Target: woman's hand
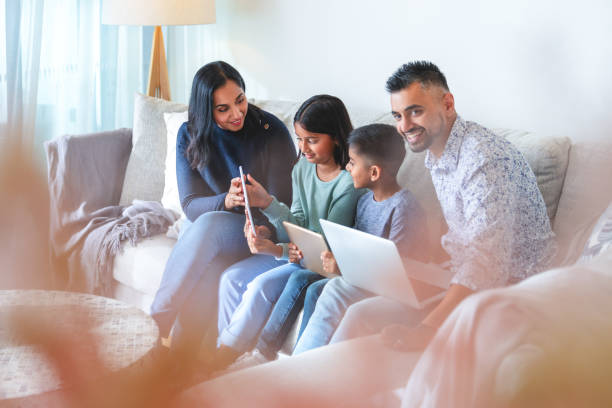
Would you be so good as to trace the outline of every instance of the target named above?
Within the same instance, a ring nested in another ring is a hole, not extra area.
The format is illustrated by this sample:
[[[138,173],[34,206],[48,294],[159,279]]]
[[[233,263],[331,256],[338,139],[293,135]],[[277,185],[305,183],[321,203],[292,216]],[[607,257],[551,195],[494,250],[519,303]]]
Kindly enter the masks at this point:
[[[256,181],[250,174],[246,176],[251,185],[246,185],[247,192],[250,206],[258,208],[267,208],[272,201],[272,197],[261,184]]]
[[[289,243],[288,246],[289,262],[295,263],[297,264],[303,259],[303,255],[302,253],[297,246],[293,243]]]
[[[335,274],[340,275],[340,271],[338,267],[334,255],[329,251],[325,251],[321,253],[321,258],[324,272],[327,274]]]
[[[230,183],[230,187],[226,195],[224,205],[226,210],[230,210],[236,207],[240,206],[244,206],[244,195],[242,189],[242,184],[239,176],[232,179]]]

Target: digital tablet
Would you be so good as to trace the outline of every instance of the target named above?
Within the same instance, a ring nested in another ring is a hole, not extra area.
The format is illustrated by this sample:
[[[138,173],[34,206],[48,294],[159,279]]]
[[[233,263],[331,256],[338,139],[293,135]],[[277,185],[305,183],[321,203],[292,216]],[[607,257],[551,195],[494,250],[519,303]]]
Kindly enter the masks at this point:
[[[255,237],[256,235],[256,231],[254,227],[255,226],[252,215],[251,210],[249,203],[247,191],[246,186],[245,179],[243,171],[242,166],[239,166],[240,179],[241,179],[243,193],[245,201],[245,206],[246,212],[250,222],[252,232]]]
[[[325,277],[339,276],[335,274],[326,274],[323,270],[323,265],[321,259],[321,253],[329,250],[325,241],[324,237],[320,234],[307,229],[285,221],[283,221],[283,224],[291,241],[299,248],[303,255],[303,260],[302,260],[304,267]]]

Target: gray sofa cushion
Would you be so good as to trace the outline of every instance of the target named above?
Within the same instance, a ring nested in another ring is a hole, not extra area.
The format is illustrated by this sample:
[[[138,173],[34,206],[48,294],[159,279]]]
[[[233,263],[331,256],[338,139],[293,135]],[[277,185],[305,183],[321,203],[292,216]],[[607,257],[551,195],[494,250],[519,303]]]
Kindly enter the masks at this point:
[[[546,205],[549,218],[553,221],[557,212],[557,208],[563,185],[569,158],[569,151],[571,144],[570,138],[564,137],[541,136],[533,133],[523,131],[506,129],[494,129],[495,132],[511,141],[525,157],[527,161],[530,165],[536,176],[538,184]]]

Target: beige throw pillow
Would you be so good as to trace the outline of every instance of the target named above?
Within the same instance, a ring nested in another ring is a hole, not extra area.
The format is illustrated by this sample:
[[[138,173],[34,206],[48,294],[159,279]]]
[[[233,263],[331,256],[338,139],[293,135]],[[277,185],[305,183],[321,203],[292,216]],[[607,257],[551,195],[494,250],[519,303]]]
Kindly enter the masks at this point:
[[[132,150],[127,167],[120,201],[120,205],[131,205],[134,199],[149,201],[160,201],[164,190],[164,175],[167,144],[166,139],[166,127],[163,116],[164,112],[180,112],[188,110],[186,105],[144,95],[138,93],[135,95],[133,132],[132,141]]]

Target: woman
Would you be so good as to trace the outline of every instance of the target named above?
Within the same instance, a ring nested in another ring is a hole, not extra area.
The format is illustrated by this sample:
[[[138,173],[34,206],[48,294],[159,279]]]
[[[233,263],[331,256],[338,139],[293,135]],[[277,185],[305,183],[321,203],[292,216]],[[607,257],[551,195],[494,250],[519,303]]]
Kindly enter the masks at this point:
[[[287,129],[279,119],[247,102],[244,82],[238,71],[225,62],[218,61],[202,66],[193,79],[187,122],[180,127],[177,137],[177,169],[178,187],[182,208],[190,222],[182,233],[169,258],[157,293],[151,307],[151,315],[156,320],[162,337],[167,337],[176,319],[176,324],[173,336],[173,350],[183,350],[185,345],[199,343],[207,327],[216,328],[217,287],[220,273],[230,265],[251,254],[243,233],[244,219],[244,197],[239,176],[239,165],[248,173],[255,175],[280,201],[288,203],[291,197],[290,171],[296,156],[295,148]],[[256,209],[253,214],[256,224],[268,224],[267,219]],[[200,332],[193,332],[194,327],[202,328]]]

